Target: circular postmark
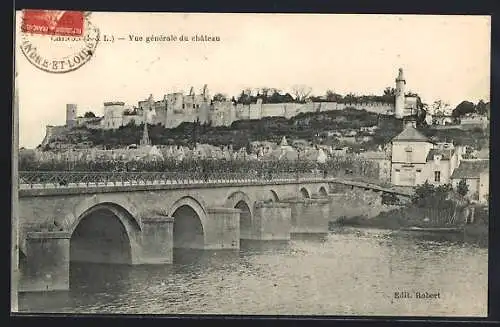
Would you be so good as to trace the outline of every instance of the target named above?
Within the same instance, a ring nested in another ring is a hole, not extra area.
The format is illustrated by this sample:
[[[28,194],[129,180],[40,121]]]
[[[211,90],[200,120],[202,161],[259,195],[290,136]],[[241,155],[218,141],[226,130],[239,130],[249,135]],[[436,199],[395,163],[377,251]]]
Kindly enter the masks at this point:
[[[82,36],[49,35],[21,32],[20,49],[28,61],[33,65],[41,70],[51,73],[65,73],[73,71],[79,68],[89,61],[94,55],[99,42],[100,32],[98,28],[91,24],[89,20],[89,15],[85,15],[83,31]]]

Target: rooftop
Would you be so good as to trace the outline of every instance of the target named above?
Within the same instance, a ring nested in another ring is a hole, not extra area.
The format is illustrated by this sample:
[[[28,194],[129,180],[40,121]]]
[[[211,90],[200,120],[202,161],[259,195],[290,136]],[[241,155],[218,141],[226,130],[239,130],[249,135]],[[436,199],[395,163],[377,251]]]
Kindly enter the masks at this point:
[[[480,174],[484,172],[489,170],[489,160],[462,160],[459,165],[454,171],[450,179],[466,179],[479,178]]]
[[[426,161],[430,161],[434,160],[434,156],[436,155],[440,155],[442,156],[441,160],[450,160],[454,153],[454,149],[431,149],[428,154],[426,160]]]
[[[431,141],[414,127],[410,125],[407,125],[401,133],[392,139],[392,141],[408,141],[425,142],[429,142]]]

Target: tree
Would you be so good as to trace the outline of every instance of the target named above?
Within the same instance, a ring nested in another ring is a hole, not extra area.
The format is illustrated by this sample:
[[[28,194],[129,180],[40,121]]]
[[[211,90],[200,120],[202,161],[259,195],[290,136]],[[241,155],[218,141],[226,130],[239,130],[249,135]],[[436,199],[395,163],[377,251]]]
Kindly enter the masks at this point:
[[[438,100],[434,101],[431,108],[434,115],[438,115],[439,114],[443,115],[448,113],[449,107],[450,105],[447,103],[441,100]]]
[[[383,95],[386,96],[391,96],[391,97],[395,96],[396,92],[396,89],[392,87],[386,87],[383,92]]]
[[[288,103],[290,103],[294,101],[293,97],[290,93],[286,93],[283,97],[282,100],[283,98],[283,102]]]
[[[250,155],[252,153],[252,149],[251,144],[249,139],[247,139],[246,142],[245,147],[247,155]]]
[[[356,102],[357,97],[356,96],[354,93],[349,93],[344,96],[344,98],[345,102],[350,103]]]
[[[415,189],[414,195],[412,197],[412,202],[420,207],[438,207],[447,200],[448,195],[452,188],[450,184],[446,184],[435,187],[427,181],[425,183],[418,186]]]
[[[251,90],[249,89],[245,90],[243,90],[239,96],[237,100],[238,103],[246,104],[250,104],[252,100],[251,97]]]
[[[469,189],[465,179],[461,179],[457,187],[457,191],[460,196],[465,197],[466,194],[468,193]]]
[[[327,90],[326,92],[326,96],[325,96],[327,101],[331,101],[331,102],[335,101],[335,95],[333,91],[331,90]]]
[[[481,115],[486,115],[487,113],[488,108],[486,103],[482,100],[481,99],[475,107],[476,114],[477,113]]]
[[[271,95],[268,99],[268,102],[271,103],[280,103],[285,101],[283,101],[283,97],[280,93],[279,90],[275,89],[274,89]]]
[[[452,112],[452,116],[455,117],[462,117],[469,113],[474,113],[475,111],[475,104],[469,101],[462,101],[461,103],[457,105],[457,106]]]
[[[305,102],[305,101],[310,94],[311,94],[312,90],[310,87],[303,85],[295,85],[292,89],[293,94],[295,95],[295,99],[296,101],[301,103]]]
[[[417,110],[416,117],[416,121],[417,127],[422,127],[427,125],[426,119],[427,113],[427,111],[421,108],[420,108],[418,109]]]
[[[84,114],[84,118],[96,118],[96,115],[91,111],[89,111]]]
[[[218,93],[214,95],[213,100],[215,102],[222,102],[227,101],[227,97],[223,94],[222,93]]]
[[[261,88],[261,94],[263,98],[263,99],[267,99],[271,90],[269,87],[265,87]]]
[[[342,96],[339,94],[335,93],[331,90],[327,90],[326,93],[326,100],[329,102],[337,102],[342,99]]]

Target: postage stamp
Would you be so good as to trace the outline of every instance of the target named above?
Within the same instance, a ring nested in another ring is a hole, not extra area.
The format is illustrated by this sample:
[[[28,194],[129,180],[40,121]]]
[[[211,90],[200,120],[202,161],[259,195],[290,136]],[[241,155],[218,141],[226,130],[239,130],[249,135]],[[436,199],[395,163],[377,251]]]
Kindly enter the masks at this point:
[[[104,12],[16,12],[16,53],[12,128],[11,315],[64,314],[163,315],[302,316],[377,317],[487,317],[490,295],[496,298],[489,283],[490,137],[491,17],[475,15],[367,15],[218,13]]]
[[[28,61],[39,69],[49,73],[65,73],[73,71],[81,67],[93,57],[99,42],[100,31],[90,21],[90,13],[71,11],[47,10],[27,10],[23,12],[21,27],[20,49]]]
[[[84,29],[84,13],[80,11],[41,10],[25,10],[23,13],[22,27],[21,28],[23,32],[36,34],[47,35],[76,36],[81,36]]]

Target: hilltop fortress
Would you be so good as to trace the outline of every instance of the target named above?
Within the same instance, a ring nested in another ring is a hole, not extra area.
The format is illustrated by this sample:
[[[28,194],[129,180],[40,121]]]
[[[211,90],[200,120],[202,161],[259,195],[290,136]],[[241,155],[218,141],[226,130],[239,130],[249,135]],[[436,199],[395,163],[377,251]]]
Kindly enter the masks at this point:
[[[263,98],[258,98],[253,102],[248,104],[238,103],[234,100],[216,101],[210,97],[206,84],[199,94],[195,94],[194,89],[190,90],[189,94],[177,93],[165,94],[162,100],[155,100],[152,94],[147,99],[138,102],[137,108],[127,107],[124,102],[104,102],[104,115],[100,117],[83,117],[77,115],[77,106],[73,104],[66,104],[66,126],[47,126],[47,134],[44,141],[48,139],[59,130],[81,126],[93,129],[116,129],[122,126],[133,124],[139,125],[145,122],[149,124],[160,124],[167,128],[174,128],[184,122],[197,122],[210,124],[214,126],[229,126],[236,120],[260,119],[264,117],[281,117],[290,118],[301,113],[330,111],[351,108],[387,115],[394,115],[398,119],[413,114],[417,108],[417,97],[405,95],[406,82],[401,67],[395,82],[395,94],[384,100],[374,101],[325,101],[307,101],[303,103],[292,102],[282,103],[264,103]]]

